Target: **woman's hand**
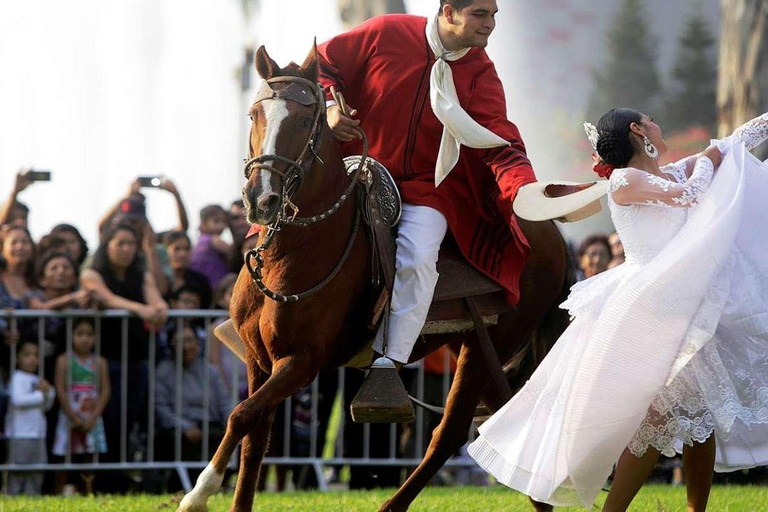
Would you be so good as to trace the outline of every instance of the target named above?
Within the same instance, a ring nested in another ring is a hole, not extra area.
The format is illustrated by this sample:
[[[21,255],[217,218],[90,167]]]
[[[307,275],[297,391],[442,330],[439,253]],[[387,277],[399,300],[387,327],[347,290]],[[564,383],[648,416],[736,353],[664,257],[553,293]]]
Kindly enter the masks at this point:
[[[701,156],[709,158],[712,162],[715,169],[718,169],[722,161],[722,154],[719,149],[715,146],[711,146],[701,153]]]
[[[71,303],[75,305],[81,309],[90,309],[94,298],[95,298],[91,291],[84,289],[80,289],[70,294],[71,298]]]
[[[333,105],[327,109],[327,121],[329,126],[335,137],[339,140],[346,142],[362,138],[357,128],[361,121],[351,118],[357,114],[357,110],[350,107],[350,117],[345,116],[338,105]]]

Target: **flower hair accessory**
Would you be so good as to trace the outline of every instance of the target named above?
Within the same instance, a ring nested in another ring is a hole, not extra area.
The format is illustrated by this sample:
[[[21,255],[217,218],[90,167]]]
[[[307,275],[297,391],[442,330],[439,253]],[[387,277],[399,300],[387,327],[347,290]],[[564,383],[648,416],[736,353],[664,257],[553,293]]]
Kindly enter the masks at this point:
[[[601,178],[608,179],[615,168],[615,167],[604,162],[597,152],[597,145],[599,137],[599,133],[596,127],[592,124],[588,122],[584,122],[583,126],[593,149],[592,157],[593,161],[593,171],[597,173]]]

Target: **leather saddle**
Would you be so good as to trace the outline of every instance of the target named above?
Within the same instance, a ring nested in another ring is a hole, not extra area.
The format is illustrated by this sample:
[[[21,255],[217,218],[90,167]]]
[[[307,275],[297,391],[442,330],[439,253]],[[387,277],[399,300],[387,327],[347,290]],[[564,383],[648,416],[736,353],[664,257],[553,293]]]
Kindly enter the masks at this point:
[[[464,332],[477,327],[467,309],[465,299],[472,297],[485,325],[495,324],[499,315],[510,310],[500,286],[469,265],[461,254],[455,241],[449,233],[441,246],[437,267],[439,278],[425,326],[422,333],[429,334]],[[359,191],[363,213],[372,250],[373,283],[376,300],[372,305],[368,323],[372,331],[386,317],[394,283],[397,224],[399,220],[402,204],[395,182],[386,168],[379,162],[369,156],[367,167],[361,174]],[[369,346],[349,362],[347,366],[367,366],[373,353]],[[360,156],[345,157],[348,175],[352,174],[360,164]]]

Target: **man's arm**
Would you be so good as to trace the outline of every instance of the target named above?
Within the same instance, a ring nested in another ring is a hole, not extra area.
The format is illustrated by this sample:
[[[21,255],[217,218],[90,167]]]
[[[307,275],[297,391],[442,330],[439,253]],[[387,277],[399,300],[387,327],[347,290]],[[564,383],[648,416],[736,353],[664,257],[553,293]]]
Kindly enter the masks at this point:
[[[468,111],[471,117],[481,125],[495,133],[509,142],[508,146],[501,147],[484,150],[471,150],[477,151],[480,158],[493,172],[503,198],[512,202],[520,188],[524,185],[537,181],[518,128],[506,117],[506,103],[503,88],[493,65],[488,68],[476,81]]]

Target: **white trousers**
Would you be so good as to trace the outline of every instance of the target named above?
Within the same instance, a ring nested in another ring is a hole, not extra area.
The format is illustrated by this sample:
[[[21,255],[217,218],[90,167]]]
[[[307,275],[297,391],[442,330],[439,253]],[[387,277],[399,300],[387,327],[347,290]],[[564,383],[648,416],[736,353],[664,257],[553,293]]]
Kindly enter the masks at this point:
[[[447,231],[447,221],[440,212],[430,207],[403,204],[402,214],[398,226],[396,254],[396,269],[387,334],[387,347],[384,351],[383,326],[378,331],[373,348],[396,362],[407,363],[413,348],[423,328],[431,304],[438,278],[436,267],[440,246]]]

